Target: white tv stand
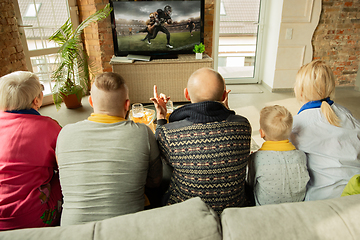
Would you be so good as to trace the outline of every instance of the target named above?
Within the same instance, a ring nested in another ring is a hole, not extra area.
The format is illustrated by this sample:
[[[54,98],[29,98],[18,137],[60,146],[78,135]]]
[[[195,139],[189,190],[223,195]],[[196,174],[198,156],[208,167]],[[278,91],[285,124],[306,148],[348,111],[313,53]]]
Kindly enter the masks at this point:
[[[187,101],[184,96],[184,89],[187,85],[187,81],[190,75],[199,68],[206,67],[213,68],[213,59],[204,54],[202,59],[195,59],[195,54],[179,54],[177,59],[155,59],[148,62],[140,61],[136,61],[132,63],[111,62],[113,72],[120,74],[124,78],[126,83],[129,88],[129,96],[132,103],[138,102],[143,103],[151,103],[150,99],[153,95],[153,86],[157,85],[159,93],[161,92],[170,96],[173,102],[183,102]]]

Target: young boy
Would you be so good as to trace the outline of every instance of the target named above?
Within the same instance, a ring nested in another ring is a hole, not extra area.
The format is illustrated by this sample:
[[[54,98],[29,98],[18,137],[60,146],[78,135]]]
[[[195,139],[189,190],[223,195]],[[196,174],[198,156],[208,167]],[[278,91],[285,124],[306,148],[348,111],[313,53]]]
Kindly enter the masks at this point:
[[[260,113],[260,135],[265,141],[260,149],[256,152],[250,155],[248,167],[248,183],[253,189],[254,196],[256,205],[274,204],[278,203],[303,201],[305,196],[307,183],[310,179],[306,164],[306,156],[304,152],[297,150],[293,144],[288,140],[292,127],[293,118],[290,112],[283,106],[276,105],[263,108]]]

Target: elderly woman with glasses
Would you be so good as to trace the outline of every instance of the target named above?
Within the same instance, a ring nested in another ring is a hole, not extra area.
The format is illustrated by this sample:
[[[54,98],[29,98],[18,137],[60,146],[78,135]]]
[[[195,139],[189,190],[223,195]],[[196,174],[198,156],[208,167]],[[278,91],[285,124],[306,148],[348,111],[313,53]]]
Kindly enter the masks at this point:
[[[7,75],[0,78],[0,231],[5,230],[36,227],[54,226],[59,224],[62,202],[62,197],[57,168],[55,153],[56,140],[61,128],[58,123],[49,117],[41,116],[38,110],[42,104],[43,96],[43,87],[34,73],[19,71]]]

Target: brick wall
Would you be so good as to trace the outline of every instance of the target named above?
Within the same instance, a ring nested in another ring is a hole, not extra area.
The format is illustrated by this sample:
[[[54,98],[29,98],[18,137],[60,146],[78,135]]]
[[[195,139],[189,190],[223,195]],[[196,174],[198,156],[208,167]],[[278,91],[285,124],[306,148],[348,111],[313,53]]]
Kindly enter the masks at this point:
[[[213,30],[214,12],[215,0],[205,0],[204,29],[204,37],[205,53],[211,57],[212,57],[212,50],[213,44],[212,46],[213,36]]]
[[[314,48],[314,59],[320,59],[325,61],[331,66],[337,80],[337,85],[344,86],[354,86],[355,81],[359,64],[360,56],[360,0],[322,0],[322,12],[320,18],[319,24],[314,34],[312,41]]]
[[[14,71],[24,70],[26,71],[27,69],[24,52],[20,39],[19,31],[15,14],[14,6],[11,0],[1,0],[0,3],[0,77],[5,75]]]
[[[111,72],[112,69],[109,63],[111,58],[113,54],[113,44],[111,28],[111,24],[110,17],[109,17],[98,23],[92,23],[89,27],[85,28],[83,36],[85,48],[89,56],[90,61],[94,63],[99,72]],[[79,22],[81,22],[89,16],[99,10],[105,7],[105,5],[110,1],[106,0],[78,0],[79,14]]]

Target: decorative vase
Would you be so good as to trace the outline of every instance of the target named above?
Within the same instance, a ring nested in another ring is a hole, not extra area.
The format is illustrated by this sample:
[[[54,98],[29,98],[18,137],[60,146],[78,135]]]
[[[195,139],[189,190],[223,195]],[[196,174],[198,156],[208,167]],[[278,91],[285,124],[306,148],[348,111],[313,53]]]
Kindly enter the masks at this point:
[[[76,94],[71,94],[66,96],[64,95],[63,94],[62,98],[65,104],[68,109],[73,109],[77,108],[82,107],[81,101],[81,97],[79,100]]]
[[[196,59],[202,59],[203,55],[203,53],[196,53]]]

